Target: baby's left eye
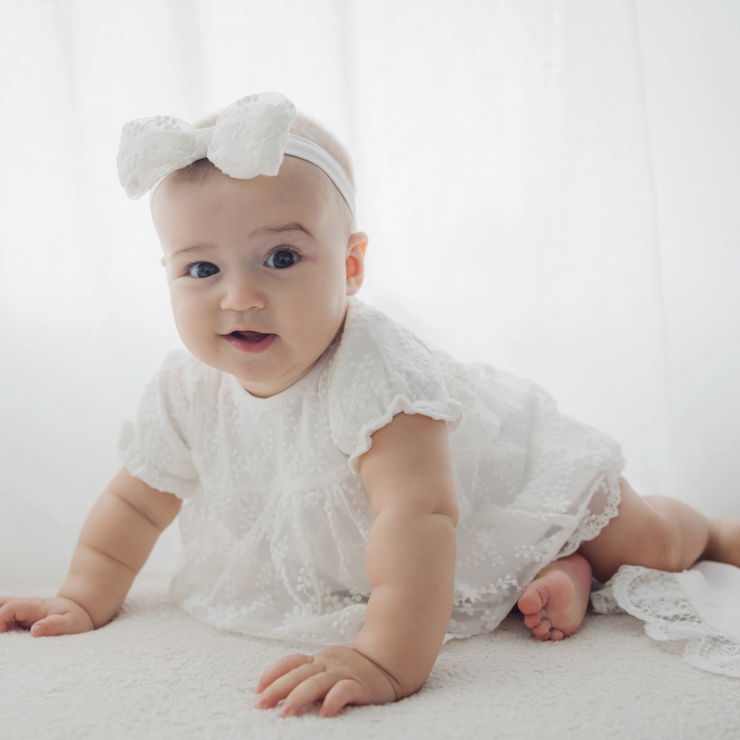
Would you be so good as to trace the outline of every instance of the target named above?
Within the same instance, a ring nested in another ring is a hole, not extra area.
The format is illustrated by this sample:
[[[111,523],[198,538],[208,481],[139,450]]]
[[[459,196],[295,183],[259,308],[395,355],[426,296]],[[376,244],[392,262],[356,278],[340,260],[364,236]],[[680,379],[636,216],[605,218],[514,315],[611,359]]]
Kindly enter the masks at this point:
[[[269,256],[266,263],[268,266],[279,269],[283,269],[291,267],[298,262],[298,254],[290,250],[278,250]]]

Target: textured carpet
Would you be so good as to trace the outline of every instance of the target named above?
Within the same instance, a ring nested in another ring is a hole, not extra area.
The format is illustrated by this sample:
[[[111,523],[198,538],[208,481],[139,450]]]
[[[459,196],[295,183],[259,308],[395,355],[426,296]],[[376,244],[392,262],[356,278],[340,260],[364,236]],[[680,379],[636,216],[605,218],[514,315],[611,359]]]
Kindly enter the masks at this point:
[[[419,692],[393,705],[346,706],[336,718],[319,718],[317,702],[297,717],[280,718],[276,709],[253,709],[254,689],[262,670],[284,655],[296,652],[311,654],[319,649],[302,643],[277,641],[220,631],[200,623],[167,602],[168,573],[142,573],[136,580],[120,612],[108,625],[94,632],[60,637],[32,638],[26,630],[0,634],[0,738],[26,739],[145,738],[155,740],[202,738],[327,738],[496,738],[518,740],[618,738],[740,738],[740,679],[699,671],[682,660],[683,642],[657,643],[644,634],[642,622],[632,616],[588,614],[577,635],[556,644],[535,641],[519,616],[510,615],[494,633],[465,640],[454,640],[443,647],[430,677]],[[38,596],[55,594],[59,584],[12,586],[0,583],[1,595]]]

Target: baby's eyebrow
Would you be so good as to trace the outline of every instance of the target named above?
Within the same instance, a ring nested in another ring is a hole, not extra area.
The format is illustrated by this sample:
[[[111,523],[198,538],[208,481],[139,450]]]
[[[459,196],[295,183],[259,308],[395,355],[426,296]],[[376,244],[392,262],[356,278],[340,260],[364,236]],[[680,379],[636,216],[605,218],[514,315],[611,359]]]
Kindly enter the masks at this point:
[[[254,231],[250,236],[253,236],[262,233],[277,233],[295,230],[300,230],[310,236],[313,236],[303,225],[297,222],[292,222],[287,224],[276,226],[268,226],[262,227]]]
[[[170,258],[183,253],[196,249],[202,249],[206,250],[213,249],[215,245],[207,244],[198,244],[188,247],[184,248],[172,253],[169,257]]]
[[[297,222],[292,222],[287,224],[275,226],[264,226],[252,232],[249,237],[265,233],[278,233],[290,231],[301,231],[313,238],[313,235],[301,224]],[[215,245],[209,244],[197,244],[179,250],[171,254],[170,258],[183,253],[196,249],[213,249]]]

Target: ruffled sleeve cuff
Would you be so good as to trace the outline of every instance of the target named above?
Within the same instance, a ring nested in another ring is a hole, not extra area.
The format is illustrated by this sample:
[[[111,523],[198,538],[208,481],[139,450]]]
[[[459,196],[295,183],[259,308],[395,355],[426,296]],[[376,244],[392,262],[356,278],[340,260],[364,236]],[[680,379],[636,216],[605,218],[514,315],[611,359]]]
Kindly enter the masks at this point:
[[[372,435],[377,431],[387,425],[395,415],[400,413],[413,414],[421,414],[436,420],[446,420],[449,432],[456,430],[463,421],[463,408],[460,403],[452,399],[445,401],[410,400],[406,397],[400,394],[393,397],[385,412],[365,424],[359,429],[358,438],[358,445],[349,457],[348,464],[353,473],[360,475],[360,457],[372,448]]]
[[[135,428],[133,423],[127,421],[122,424],[117,447],[120,461],[134,477],[138,478],[151,487],[159,491],[171,493],[184,500],[192,496],[200,481],[194,466],[179,465],[179,476],[170,471],[176,466],[169,465],[169,470],[163,470],[161,460],[157,463],[150,459],[144,454],[141,444],[137,441]]]
[[[182,499],[192,496],[199,483],[199,476],[188,441],[191,421],[191,391],[188,373],[189,354],[181,351],[172,351],[167,354],[161,367],[148,382],[139,402],[135,421],[124,421],[119,435],[118,452],[121,461],[131,474],[157,490],[171,493]]]

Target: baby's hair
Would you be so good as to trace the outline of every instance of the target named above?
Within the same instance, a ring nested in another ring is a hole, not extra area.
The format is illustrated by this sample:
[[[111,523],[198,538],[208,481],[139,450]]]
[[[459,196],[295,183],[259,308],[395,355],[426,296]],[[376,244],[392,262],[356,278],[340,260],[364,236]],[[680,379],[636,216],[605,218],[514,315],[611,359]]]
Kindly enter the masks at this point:
[[[351,158],[346,148],[335,134],[319,122],[305,114],[298,111],[291,127],[290,132],[308,139],[322,147],[341,165],[355,190],[355,182]],[[192,182],[200,184],[213,175],[217,170],[216,166],[207,158],[202,158],[172,173],[171,178],[178,182]],[[353,232],[355,223],[350,210],[336,187],[331,187],[338,204],[340,202],[349,217]],[[214,125],[221,109],[211,115],[195,123],[194,128],[204,128]]]

